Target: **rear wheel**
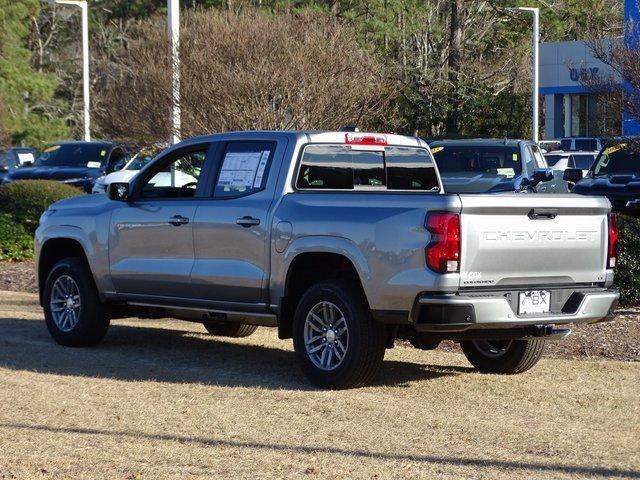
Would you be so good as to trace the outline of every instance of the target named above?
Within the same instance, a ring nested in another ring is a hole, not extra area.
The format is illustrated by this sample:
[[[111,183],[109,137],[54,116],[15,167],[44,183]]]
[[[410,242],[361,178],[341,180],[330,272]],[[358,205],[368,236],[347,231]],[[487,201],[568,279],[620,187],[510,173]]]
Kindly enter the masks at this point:
[[[365,300],[361,292],[348,282],[336,280],[319,283],[311,287],[303,296],[296,309],[293,328],[294,349],[305,375],[316,385],[327,388],[340,389],[362,386],[371,382],[379,371],[384,357],[386,337],[385,326],[373,320]]]
[[[203,323],[206,329],[211,335],[241,338],[242,337],[248,337],[256,331],[258,327],[254,325],[250,325],[234,322],[212,321],[205,321]]]
[[[461,342],[461,347],[466,357],[475,368],[484,373],[513,374],[521,373],[533,367],[542,357],[545,340],[536,338],[523,340],[474,340]]]
[[[93,345],[101,341],[108,329],[110,321],[105,307],[100,300],[93,278],[88,266],[84,260],[79,258],[66,258],[56,263],[50,272],[45,282],[43,294],[43,303],[46,325],[51,335],[57,343],[67,346],[77,347]]]

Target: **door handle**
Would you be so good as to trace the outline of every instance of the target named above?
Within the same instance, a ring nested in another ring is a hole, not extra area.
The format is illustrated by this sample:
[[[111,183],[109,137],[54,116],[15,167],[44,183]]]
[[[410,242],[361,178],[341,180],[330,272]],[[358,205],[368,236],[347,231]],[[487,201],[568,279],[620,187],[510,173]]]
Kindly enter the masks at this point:
[[[260,219],[249,216],[245,216],[240,218],[238,218],[235,223],[245,228],[248,228],[252,226],[256,226],[260,225]]]
[[[180,226],[189,223],[189,219],[180,215],[175,215],[169,219],[168,223],[174,226]]]

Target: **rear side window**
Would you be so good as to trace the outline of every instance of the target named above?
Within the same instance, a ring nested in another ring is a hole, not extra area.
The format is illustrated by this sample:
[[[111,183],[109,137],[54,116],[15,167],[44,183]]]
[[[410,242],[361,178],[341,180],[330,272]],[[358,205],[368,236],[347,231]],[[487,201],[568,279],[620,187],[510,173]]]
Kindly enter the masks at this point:
[[[308,145],[304,151],[296,184],[298,189],[351,190],[439,190],[439,185],[433,163],[426,150],[408,147],[388,147],[383,151],[356,150],[344,145]]]
[[[597,140],[595,139],[576,139],[575,142],[575,150],[596,150],[598,149]]]
[[[589,170],[594,161],[594,155],[572,155],[575,162],[575,168],[578,168],[584,170]]]
[[[226,144],[221,166],[215,187],[214,196],[219,198],[244,196],[249,195],[263,189],[266,183],[269,168],[276,146],[276,142],[234,141]]]
[[[565,139],[560,141],[560,149],[565,151],[569,151],[572,150],[572,140],[570,139]]]

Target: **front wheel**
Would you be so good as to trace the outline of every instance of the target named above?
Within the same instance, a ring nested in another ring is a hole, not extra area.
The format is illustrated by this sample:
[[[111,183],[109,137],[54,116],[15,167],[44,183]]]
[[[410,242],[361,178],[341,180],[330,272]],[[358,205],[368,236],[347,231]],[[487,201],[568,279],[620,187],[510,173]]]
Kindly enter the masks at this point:
[[[508,374],[517,374],[528,370],[534,366],[542,357],[545,339],[537,339],[513,340],[475,340],[465,341],[461,343],[462,350],[469,362],[478,370],[483,373]]]
[[[56,342],[62,345],[76,347],[93,345],[98,343],[104,336],[108,329],[110,321],[105,307],[100,300],[91,272],[85,261],[79,258],[66,258],[56,263],[49,273],[45,282],[43,294],[43,304],[47,328]]]
[[[349,282],[334,280],[319,283],[311,287],[303,296],[296,309],[293,328],[294,349],[303,371],[310,381],[321,387],[335,389],[351,388],[366,385],[372,381],[380,369],[385,351],[386,330],[383,324],[374,322],[362,293]]]

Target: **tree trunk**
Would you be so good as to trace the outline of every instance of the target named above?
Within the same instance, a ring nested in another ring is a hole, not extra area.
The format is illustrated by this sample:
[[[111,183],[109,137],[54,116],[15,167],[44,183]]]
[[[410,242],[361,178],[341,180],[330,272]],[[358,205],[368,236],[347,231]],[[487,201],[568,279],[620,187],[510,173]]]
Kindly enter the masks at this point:
[[[449,90],[448,99],[448,105],[446,123],[446,130],[447,136],[457,136],[459,132],[459,112],[461,100],[459,89],[460,81],[461,58],[462,42],[462,25],[460,20],[462,0],[450,0],[451,7],[450,26],[449,53],[447,61]]]

